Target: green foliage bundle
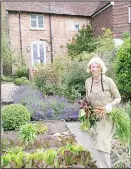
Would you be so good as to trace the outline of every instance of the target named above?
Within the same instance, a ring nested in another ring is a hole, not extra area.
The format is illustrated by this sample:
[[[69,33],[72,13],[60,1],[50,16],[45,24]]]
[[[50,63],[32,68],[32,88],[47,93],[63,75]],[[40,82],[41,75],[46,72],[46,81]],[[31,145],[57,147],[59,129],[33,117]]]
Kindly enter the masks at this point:
[[[115,136],[118,140],[119,139],[120,142],[125,144],[125,143],[129,144],[130,138],[130,120],[129,115],[123,110],[125,109],[119,108],[113,108],[113,110],[109,115],[112,120],[113,120],[115,127]]]
[[[3,125],[2,123],[4,130],[9,130],[18,129],[19,127],[20,126],[30,121],[30,114],[26,107],[23,106],[18,104],[10,104],[12,105],[5,106],[2,110],[2,119]]]
[[[131,48],[130,50],[131,39],[129,38],[127,39],[126,39],[118,51],[116,59],[115,68],[116,69],[117,85],[122,97],[122,101],[125,102],[131,101]]]
[[[88,26],[83,26],[83,27],[80,31],[79,29],[79,33],[72,39],[72,42],[67,44],[68,52],[71,58],[74,59],[75,57],[76,56],[85,51],[89,53],[93,52],[96,48],[96,46],[94,42],[93,31],[91,25],[86,25]]]
[[[79,112],[78,117],[81,122],[81,124],[80,128],[85,131],[88,131],[90,129],[91,125],[89,119],[90,118],[86,119],[86,114],[84,109],[80,109]]]

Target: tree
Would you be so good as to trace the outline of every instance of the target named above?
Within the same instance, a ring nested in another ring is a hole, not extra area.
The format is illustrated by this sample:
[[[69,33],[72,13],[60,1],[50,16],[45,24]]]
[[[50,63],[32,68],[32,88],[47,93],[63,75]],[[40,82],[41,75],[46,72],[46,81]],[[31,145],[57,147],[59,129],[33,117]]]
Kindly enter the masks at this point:
[[[130,46],[131,42],[131,38],[127,38],[129,39],[126,39],[118,51],[115,65],[117,81],[117,84],[122,97],[122,101],[125,102],[131,101],[131,50]]]
[[[11,73],[12,69],[12,65],[16,66],[17,68],[20,64],[21,66],[23,62],[24,64],[24,60],[25,59],[21,58],[12,51],[10,47],[9,40],[8,36],[5,30],[3,28],[2,32],[1,47],[1,53],[2,55],[1,60],[4,71],[4,74],[7,75],[11,74],[12,72]]]
[[[70,44],[68,43],[67,45],[69,56],[73,59],[83,52],[87,52],[90,53],[94,51],[96,47],[95,43],[94,45],[94,40],[93,33],[91,25],[86,25],[88,26],[83,26],[81,30],[79,30],[79,32],[76,36],[72,38],[72,42]]]

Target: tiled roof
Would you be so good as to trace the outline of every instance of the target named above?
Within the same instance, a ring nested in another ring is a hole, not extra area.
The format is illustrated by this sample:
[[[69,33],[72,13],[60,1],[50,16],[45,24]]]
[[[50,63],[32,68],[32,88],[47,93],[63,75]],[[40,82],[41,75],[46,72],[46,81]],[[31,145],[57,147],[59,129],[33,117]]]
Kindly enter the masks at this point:
[[[96,9],[104,5],[100,3],[102,2],[5,2],[6,8],[6,10],[11,11],[16,11],[31,12],[48,13],[57,14],[72,15],[87,16],[91,16],[95,11],[96,13]],[[105,6],[105,3],[104,4]]]

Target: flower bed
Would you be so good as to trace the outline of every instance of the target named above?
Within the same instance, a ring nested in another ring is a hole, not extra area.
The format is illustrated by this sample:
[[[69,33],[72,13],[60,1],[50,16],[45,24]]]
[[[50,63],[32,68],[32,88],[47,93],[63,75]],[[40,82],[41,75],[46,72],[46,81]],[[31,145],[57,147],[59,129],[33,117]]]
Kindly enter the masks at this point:
[[[15,93],[13,96],[13,103],[17,104],[21,104],[25,106],[31,114],[31,119],[32,121],[47,120],[53,120],[64,119],[67,121],[72,120],[76,120],[78,119],[78,115],[79,107],[78,103],[70,103],[66,98],[55,95],[53,96],[43,96],[41,92],[34,86],[21,86]]]
[[[67,126],[65,121],[63,120],[47,120],[45,121],[40,121],[43,123],[47,126],[48,130],[47,132],[43,134],[39,134],[34,142],[26,144],[20,139],[18,131],[6,131],[2,133],[1,143],[2,145],[2,168],[7,168],[5,167],[12,168],[26,168],[26,167],[30,168],[34,167],[41,168],[50,168],[48,167],[56,168],[60,168],[64,167],[69,168],[97,168],[96,164],[95,163],[91,157],[90,152],[77,143],[75,137]],[[33,122],[33,124],[35,123],[39,123],[37,122]],[[19,156],[19,160],[17,159]]]

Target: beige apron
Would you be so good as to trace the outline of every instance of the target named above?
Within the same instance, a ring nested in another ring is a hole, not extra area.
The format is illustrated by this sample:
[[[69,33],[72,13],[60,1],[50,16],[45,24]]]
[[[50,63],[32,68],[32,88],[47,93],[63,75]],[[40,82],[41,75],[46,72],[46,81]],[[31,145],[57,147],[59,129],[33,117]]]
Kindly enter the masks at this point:
[[[97,122],[95,127],[96,135],[95,146],[97,150],[103,151],[107,153],[110,153],[111,146],[111,142],[113,133],[113,123],[111,119],[110,120],[108,114],[106,114],[104,118],[103,118],[99,121]],[[105,106],[112,101],[106,96],[106,95],[103,91],[95,92],[92,91],[88,96],[88,97],[91,102],[92,107],[94,108],[100,106]]]

